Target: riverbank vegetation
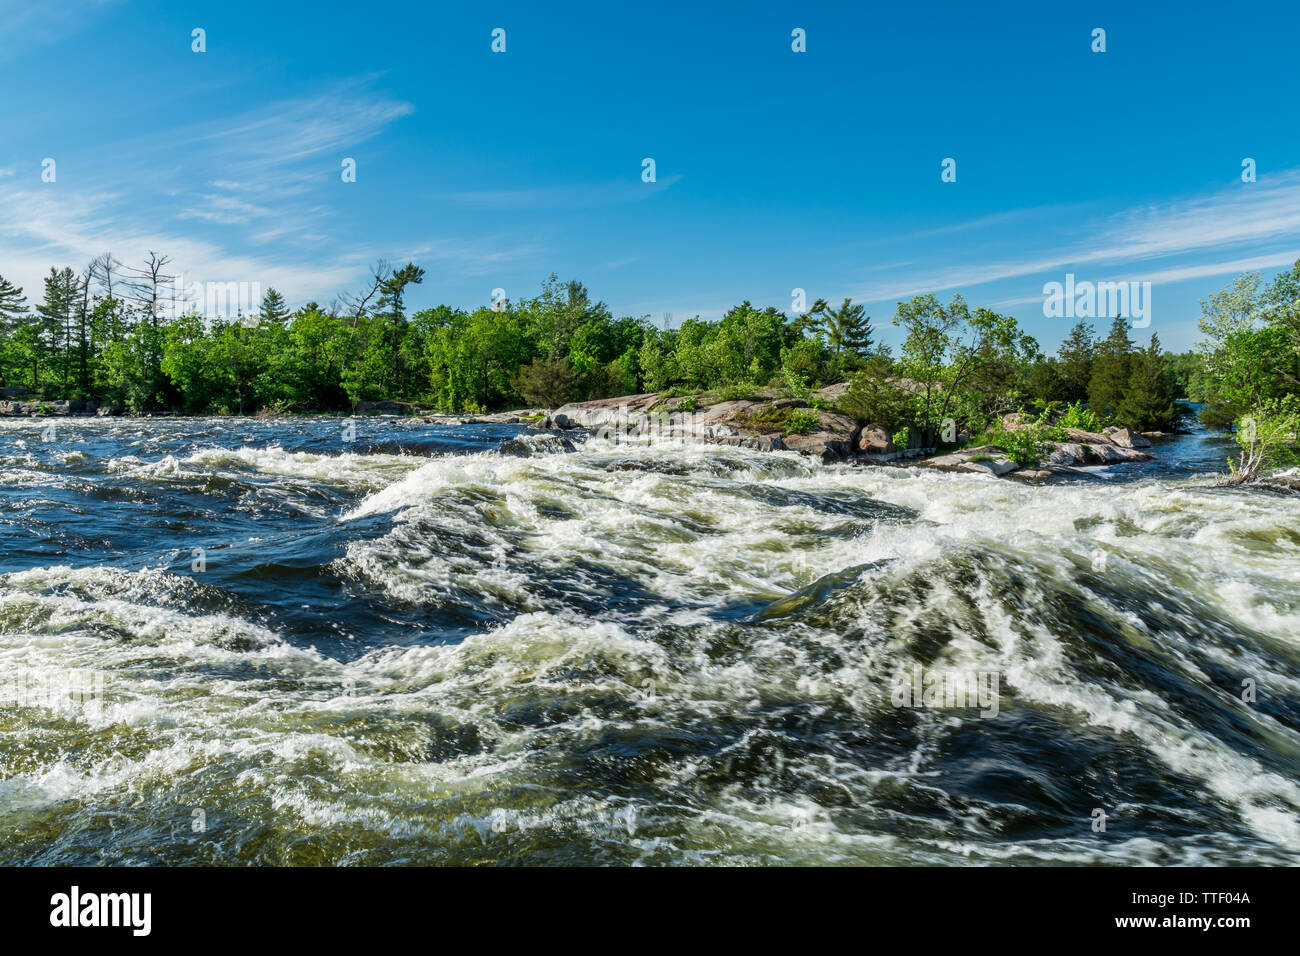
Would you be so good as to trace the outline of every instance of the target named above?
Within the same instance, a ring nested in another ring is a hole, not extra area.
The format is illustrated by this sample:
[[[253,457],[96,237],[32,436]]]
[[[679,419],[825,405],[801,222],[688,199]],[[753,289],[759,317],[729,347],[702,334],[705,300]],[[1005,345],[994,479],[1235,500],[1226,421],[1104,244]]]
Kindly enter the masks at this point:
[[[134,411],[247,414],[259,411],[346,410],[365,400],[396,399],[460,414],[654,391],[740,397],[774,385],[799,398],[826,384],[848,382],[835,408],[927,447],[953,443],[959,434],[1023,445],[1022,455],[1065,426],[1096,430],[1113,424],[1138,431],[1168,428],[1176,416],[1176,398],[1200,403],[1205,424],[1271,443],[1268,448],[1247,448],[1245,462],[1281,463],[1294,447],[1294,403],[1300,382],[1300,262],[1265,288],[1258,273],[1245,274],[1202,303],[1201,342],[1195,351],[1175,355],[1162,350],[1158,336],[1136,341],[1127,320],[1116,317],[1101,334],[1087,319],[1074,324],[1055,354],[1047,355],[1012,317],[953,298],[920,295],[899,304],[891,320],[903,339],[896,349],[885,346],[860,303],[817,301],[801,315],[741,302],[716,321],[688,318],[677,327],[658,327],[646,317],[617,317],[578,281],[546,280],[537,295],[467,310],[444,305],[411,313],[406,299],[425,274],[417,265],[375,267],[367,287],[326,307],[314,302],[290,312],[278,290],[269,288],[255,312],[219,318],[167,314],[165,256],[131,268],[104,254],[80,272],[52,267],[38,302],[29,306],[25,292],[0,277],[0,384],[31,399],[85,399]],[[1008,413],[1024,413],[1014,430],[1003,424]]]

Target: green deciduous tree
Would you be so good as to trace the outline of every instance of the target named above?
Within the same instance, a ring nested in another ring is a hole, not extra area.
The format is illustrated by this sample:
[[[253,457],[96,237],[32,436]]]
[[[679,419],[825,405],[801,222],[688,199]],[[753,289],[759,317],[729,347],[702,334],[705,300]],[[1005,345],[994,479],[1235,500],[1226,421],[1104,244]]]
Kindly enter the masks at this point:
[[[554,409],[570,401],[576,393],[579,376],[567,357],[557,355],[549,358],[537,358],[521,367],[513,385],[529,404],[550,409]]]

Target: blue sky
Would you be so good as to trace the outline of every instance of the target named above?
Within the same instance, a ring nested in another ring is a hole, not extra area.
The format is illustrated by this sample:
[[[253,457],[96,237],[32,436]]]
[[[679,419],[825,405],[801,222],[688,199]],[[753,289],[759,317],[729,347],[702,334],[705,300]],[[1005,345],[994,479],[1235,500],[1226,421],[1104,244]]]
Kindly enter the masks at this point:
[[[301,5],[66,0],[58,5],[0,0],[0,271],[35,297],[50,264],[78,267],[103,250],[134,264],[150,249],[169,254],[186,279],[274,284],[294,305],[359,287],[375,258],[419,262],[427,274],[410,305],[484,305],[498,286],[512,298],[534,294],[549,272],[581,279],[618,314],[714,317],[742,299],[790,310],[793,288],[834,300],[851,295],[887,326],[898,298],[927,290],[1012,312],[1050,351],[1073,321],[1043,317],[1043,284],[1073,273],[1079,281],[1152,281],[1151,329],[1175,350],[1193,345],[1198,301],[1247,268],[1271,275],[1300,257],[1299,7],[1292,3],[811,4],[754,2],[699,5],[340,3]],[[957,160],[957,182],[941,183],[941,160]],[[191,52],[191,29],[206,30],[207,53]],[[1241,182],[1243,157],[1257,161],[1257,182]],[[342,159],[356,159],[357,182],[341,182]],[[791,52],[793,28],[806,30],[807,53]],[[506,53],[490,51],[495,27],[506,29]],[[1106,29],[1106,53],[1092,53],[1092,30]],[[643,158],[655,159],[657,183],[641,181]],[[41,182],[43,158],[56,160],[56,182]]]

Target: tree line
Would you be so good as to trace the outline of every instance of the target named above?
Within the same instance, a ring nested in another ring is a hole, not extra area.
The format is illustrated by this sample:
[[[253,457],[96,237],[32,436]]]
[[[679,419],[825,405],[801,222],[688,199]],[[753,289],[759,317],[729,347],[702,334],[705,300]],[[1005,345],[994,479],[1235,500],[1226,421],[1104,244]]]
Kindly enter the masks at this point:
[[[717,320],[687,319],[676,328],[658,327],[646,317],[617,317],[580,282],[551,275],[534,297],[495,302],[469,311],[444,305],[409,313],[406,295],[425,278],[420,266],[378,263],[363,288],[325,307],[313,301],[291,312],[280,292],[269,288],[255,312],[227,317],[171,316],[161,307],[168,291],[167,256],[153,254],[133,268],[105,253],[81,270],[50,268],[39,303],[29,307],[23,290],[0,277],[0,385],[22,385],[36,397],[89,399],[142,411],[234,414],[346,410],[365,400],[396,399],[452,412],[477,412],[655,391],[740,397],[773,386],[798,395],[837,381],[852,384],[836,405],[863,421],[916,430],[926,444],[936,444],[945,421],[956,421],[976,434],[1008,412],[1086,405],[1097,421],[1143,430],[1166,427],[1174,418],[1176,398],[1206,403],[1201,415],[1208,424],[1228,429],[1249,413],[1295,400],[1300,369],[1300,262],[1265,288],[1258,273],[1245,274],[1203,303],[1200,327],[1205,337],[1194,351],[1174,355],[1161,349],[1158,335],[1139,343],[1125,320],[1117,317],[1103,334],[1081,319],[1051,356],[1013,318],[953,296],[948,302],[923,294],[898,304],[892,322],[903,334],[897,351],[881,343],[863,306],[846,299],[837,307],[821,299],[800,315],[741,302]]]

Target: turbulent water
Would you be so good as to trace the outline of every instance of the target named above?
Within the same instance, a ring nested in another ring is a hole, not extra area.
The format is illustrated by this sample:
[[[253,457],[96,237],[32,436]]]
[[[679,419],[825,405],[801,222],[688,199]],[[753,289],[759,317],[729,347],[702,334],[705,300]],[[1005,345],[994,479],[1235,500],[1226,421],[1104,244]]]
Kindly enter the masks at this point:
[[[499,453],[518,426],[436,426],[358,419],[354,441],[340,420],[142,419],[0,423],[0,863],[317,864],[591,863],[604,864],[1300,863],[1300,497],[1211,487],[1227,448],[1201,435],[1156,448],[1161,460],[1046,487],[907,468],[824,466],[795,456],[707,446],[632,446],[592,440],[569,454],[547,435],[525,435],[532,456]],[[997,715],[966,706],[896,706],[898,689],[917,675],[996,675]]]

